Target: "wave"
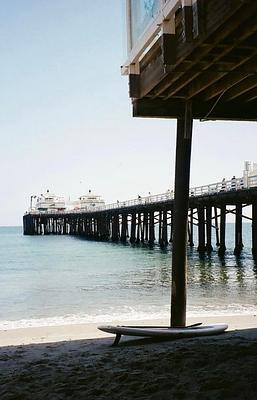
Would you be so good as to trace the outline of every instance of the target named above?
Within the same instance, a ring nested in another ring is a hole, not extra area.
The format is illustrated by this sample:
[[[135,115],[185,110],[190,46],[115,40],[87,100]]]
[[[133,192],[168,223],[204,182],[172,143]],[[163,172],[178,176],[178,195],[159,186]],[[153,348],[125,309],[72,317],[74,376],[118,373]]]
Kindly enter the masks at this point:
[[[115,309],[108,313],[101,314],[101,313],[92,315],[84,313],[72,314],[51,317],[22,319],[18,320],[0,320],[0,331],[24,328],[71,325],[93,323],[122,323],[126,321],[161,320],[159,319],[169,320],[169,307],[167,304],[161,311],[155,309],[141,310],[130,307],[124,307],[124,310],[115,311]],[[188,317],[200,317],[234,315],[252,315],[257,314],[257,306],[249,304],[240,305],[238,304],[230,304],[223,308],[216,306],[207,306],[204,308],[196,306],[189,306],[187,314]]]

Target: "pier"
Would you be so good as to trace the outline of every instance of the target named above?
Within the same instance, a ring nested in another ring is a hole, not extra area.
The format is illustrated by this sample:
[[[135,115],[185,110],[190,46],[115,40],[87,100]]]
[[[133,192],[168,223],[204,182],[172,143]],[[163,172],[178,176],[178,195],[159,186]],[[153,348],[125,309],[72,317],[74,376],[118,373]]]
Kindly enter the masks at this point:
[[[177,119],[174,198],[146,202],[140,199],[142,203],[118,205],[90,213],[47,215],[37,215],[29,214],[24,217],[24,233],[29,234],[68,234],[84,236],[91,239],[104,240],[154,243],[157,236],[161,247],[172,241],[172,272],[171,327],[182,327],[186,325],[186,244],[194,245],[194,225],[198,228],[198,252],[213,251],[213,233],[220,256],[225,253],[226,247],[226,217],[229,212],[235,215],[235,254],[239,255],[243,246],[242,229],[243,211],[246,206],[252,206],[252,255],[257,256],[257,207],[256,188],[248,187],[231,188],[231,190],[215,190],[202,193],[190,193],[189,183],[193,121],[198,118],[203,121],[212,120],[257,121],[257,50],[256,46],[257,32],[257,2],[248,0],[154,0],[150,2],[127,0],[127,29],[128,57],[121,70],[129,79],[129,94],[132,100],[133,117],[137,117]],[[158,237],[156,230],[158,225]]]
[[[172,284],[171,309],[171,327],[186,326],[186,246],[188,226],[188,208],[192,210],[192,219],[196,213],[198,220],[199,251],[206,249],[211,252],[212,213],[216,198],[216,211],[214,211],[214,221],[219,220],[220,226],[219,249],[221,254],[225,249],[225,223],[228,204],[234,205],[236,218],[235,253],[239,253],[242,246],[241,227],[242,210],[247,198],[239,200],[236,195],[231,198],[226,194],[198,200],[189,196],[189,185],[192,133],[194,120],[199,119],[203,121],[212,120],[257,121],[257,53],[256,48],[257,26],[256,22],[257,6],[256,1],[244,0],[169,0],[153,1],[148,4],[127,0],[127,21],[128,57],[122,69],[123,73],[129,76],[129,92],[132,100],[133,116],[152,118],[176,118],[177,124],[175,182],[175,195],[173,211]],[[253,254],[256,255],[256,200],[251,199],[253,235],[252,242]]]
[[[83,237],[90,240],[107,241],[136,244],[143,243],[152,246],[157,243],[163,248],[173,243],[174,199],[174,191],[167,191],[166,193],[139,198],[132,200],[100,206],[96,210],[82,211],[77,210],[48,212],[30,212],[25,214],[23,219],[25,235],[74,235]],[[197,250],[201,253],[210,253],[216,249],[219,255],[224,256],[226,249],[226,222],[228,213],[234,215],[234,254],[239,256],[243,248],[242,225],[243,221],[252,222],[252,254],[257,257],[257,176],[248,177],[247,187],[244,186],[244,177],[233,180],[192,188],[190,190],[187,231],[187,242],[190,247],[194,247],[194,240],[198,243]],[[252,217],[245,215],[243,211],[248,206],[252,208]]]

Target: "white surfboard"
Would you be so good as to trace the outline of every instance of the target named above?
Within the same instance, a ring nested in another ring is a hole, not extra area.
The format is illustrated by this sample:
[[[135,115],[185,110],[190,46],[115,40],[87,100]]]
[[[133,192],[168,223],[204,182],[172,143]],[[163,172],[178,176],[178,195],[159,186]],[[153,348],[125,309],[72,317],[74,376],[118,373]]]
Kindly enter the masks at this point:
[[[110,325],[103,326],[99,326],[98,329],[105,332],[116,334],[116,338],[114,344],[117,345],[122,335],[148,337],[168,338],[173,339],[193,337],[214,335],[222,333],[228,328],[228,324],[203,325],[200,323],[189,326],[181,328],[164,327],[146,326],[108,326]]]

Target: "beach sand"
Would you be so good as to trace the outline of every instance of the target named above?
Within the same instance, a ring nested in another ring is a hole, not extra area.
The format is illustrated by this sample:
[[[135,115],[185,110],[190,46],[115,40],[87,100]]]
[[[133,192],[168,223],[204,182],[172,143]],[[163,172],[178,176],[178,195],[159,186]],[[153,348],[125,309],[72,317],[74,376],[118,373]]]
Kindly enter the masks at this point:
[[[118,347],[110,347],[114,338],[97,330],[95,324],[20,329],[0,332],[0,399],[47,399],[51,400],[60,399],[157,399],[257,399],[257,316],[224,316],[222,317],[188,319],[188,323],[199,322],[228,322],[230,330],[224,334],[216,336],[160,342],[146,339],[123,338]],[[144,321],[145,324],[167,324],[167,321]],[[124,324],[126,321],[117,321]]]

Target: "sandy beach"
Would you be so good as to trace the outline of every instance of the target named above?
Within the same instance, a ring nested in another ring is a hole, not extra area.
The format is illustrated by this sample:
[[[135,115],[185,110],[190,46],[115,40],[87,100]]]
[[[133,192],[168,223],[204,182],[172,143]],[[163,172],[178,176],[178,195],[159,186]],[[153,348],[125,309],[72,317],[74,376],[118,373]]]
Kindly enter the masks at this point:
[[[229,316],[187,319],[189,324],[198,321],[206,323],[219,322],[226,322],[230,325],[228,332],[222,335],[209,337],[160,342],[145,339],[123,338],[118,347],[110,347],[113,338],[97,330],[95,324],[20,329],[0,332],[0,400],[11,399],[155,399],[194,399],[198,398],[207,399],[257,399],[257,316],[248,316]],[[167,321],[144,321],[144,324],[167,324]]]

